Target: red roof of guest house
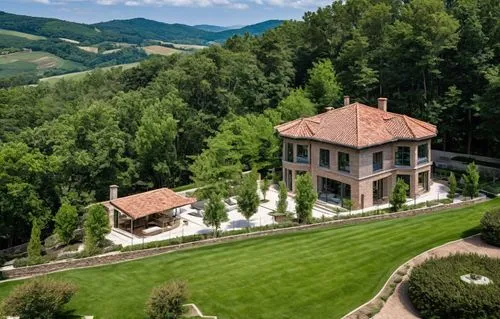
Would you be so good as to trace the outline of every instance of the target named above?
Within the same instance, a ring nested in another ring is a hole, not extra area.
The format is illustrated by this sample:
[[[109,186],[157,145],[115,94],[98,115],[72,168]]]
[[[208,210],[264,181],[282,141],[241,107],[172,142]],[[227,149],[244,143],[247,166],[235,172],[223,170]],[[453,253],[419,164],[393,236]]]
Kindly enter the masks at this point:
[[[162,188],[146,192],[125,197],[123,197],[111,200],[110,203],[122,212],[130,217],[134,220],[140,218],[157,213],[159,213],[194,203],[197,199],[193,198],[189,198],[182,196],[167,188]]]
[[[359,149],[400,140],[419,140],[431,138],[437,135],[437,131],[436,126],[404,115],[389,112],[359,103],[354,103],[343,107],[330,110],[324,113],[311,117],[299,119],[276,126],[279,136],[297,139],[315,140],[349,147]]]

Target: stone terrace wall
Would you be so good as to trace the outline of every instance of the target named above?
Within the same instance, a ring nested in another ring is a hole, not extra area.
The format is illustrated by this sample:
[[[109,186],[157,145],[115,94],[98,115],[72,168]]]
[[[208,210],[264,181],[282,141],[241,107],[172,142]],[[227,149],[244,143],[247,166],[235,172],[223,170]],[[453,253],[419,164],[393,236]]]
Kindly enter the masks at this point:
[[[3,271],[3,275],[8,278],[15,278],[26,277],[45,274],[53,272],[77,268],[85,268],[127,261],[158,255],[171,252],[209,245],[251,238],[255,238],[278,234],[290,233],[299,231],[336,226],[357,224],[375,221],[387,220],[429,214],[449,209],[464,207],[487,200],[482,198],[472,200],[463,202],[449,204],[394,213],[355,218],[337,220],[314,224],[242,234],[231,236],[210,239],[150,249],[118,253],[64,261],[19,268]]]

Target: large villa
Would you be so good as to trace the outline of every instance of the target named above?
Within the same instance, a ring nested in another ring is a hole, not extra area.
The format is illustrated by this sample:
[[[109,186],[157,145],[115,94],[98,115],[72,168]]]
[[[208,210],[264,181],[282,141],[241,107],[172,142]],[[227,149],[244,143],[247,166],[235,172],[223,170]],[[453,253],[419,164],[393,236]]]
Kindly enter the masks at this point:
[[[328,110],[324,113],[311,117],[298,119],[275,127],[283,140],[283,152],[282,156],[283,178],[290,191],[295,193],[295,180],[297,175],[307,172],[311,174],[319,199],[328,203],[342,204],[345,199],[351,199],[354,209],[361,209],[387,202],[393,186],[398,178],[403,179],[409,186],[408,196],[413,198],[428,191],[431,183],[431,139],[437,135],[436,126],[404,115],[387,112],[387,98],[378,98],[378,107],[373,107],[358,103],[350,103],[349,97],[344,97],[344,107]]]

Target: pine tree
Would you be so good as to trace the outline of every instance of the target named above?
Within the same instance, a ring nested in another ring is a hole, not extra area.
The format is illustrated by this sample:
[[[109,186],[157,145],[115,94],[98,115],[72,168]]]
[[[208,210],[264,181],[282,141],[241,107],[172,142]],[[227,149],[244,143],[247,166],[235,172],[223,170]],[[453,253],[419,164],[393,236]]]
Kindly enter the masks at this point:
[[[457,186],[457,181],[455,176],[453,172],[451,172],[448,178],[449,187],[448,198],[453,200],[455,198]]]
[[[32,226],[31,235],[27,250],[28,250],[28,259],[30,264],[35,264],[39,263],[41,259],[41,255],[42,247],[40,236],[41,236],[41,227],[40,223],[37,219],[33,219]]]

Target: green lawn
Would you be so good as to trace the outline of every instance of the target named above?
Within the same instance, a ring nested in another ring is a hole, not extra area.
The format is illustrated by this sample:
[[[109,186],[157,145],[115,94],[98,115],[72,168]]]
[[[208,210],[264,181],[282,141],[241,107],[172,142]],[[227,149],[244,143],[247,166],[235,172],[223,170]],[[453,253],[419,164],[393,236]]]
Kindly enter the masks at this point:
[[[188,280],[192,296],[191,301],[197,304],[204,313],[224,318],[338,318],[368,300],[378,292],[394,269],[410,258],[430,248],[477,232],[480,218],[485,210],[500,206],[500,198],[479,205],[446,213],[342,227],[279,235],[205,247],[114,265],[56,273],[50,277],[76,282],[80,290],[69,305],[78,314],[92,314],[100,318],[144,318],[144,305],[152,288],[171,278]],[[8,293],[17,282],[0,283],[0,299]]]

